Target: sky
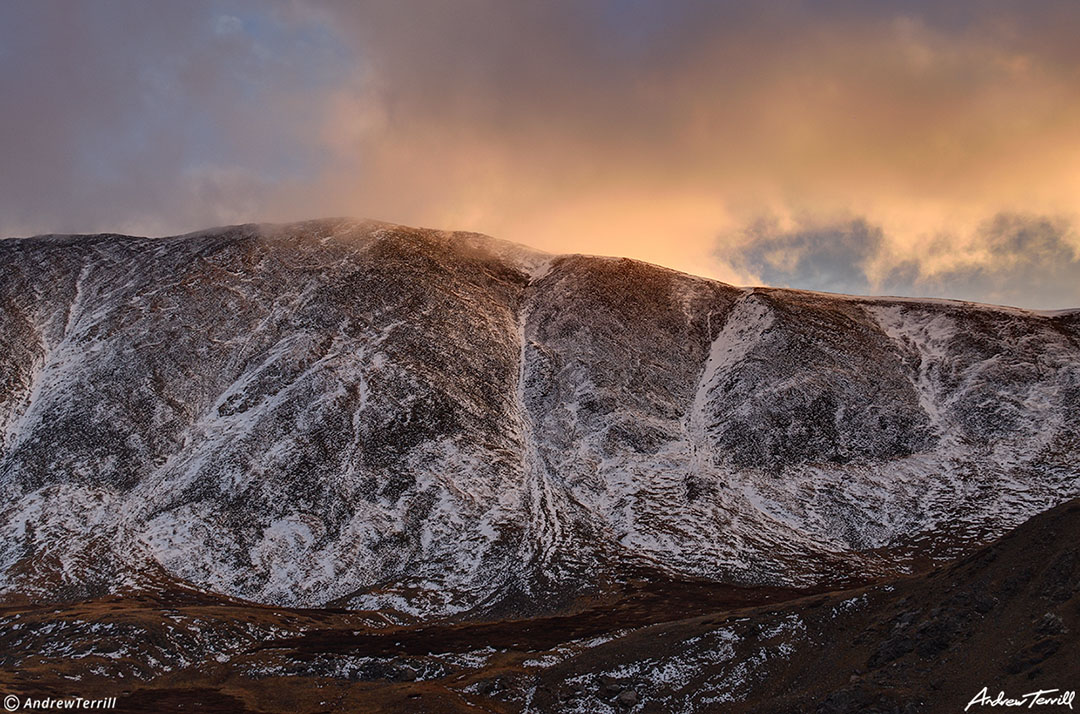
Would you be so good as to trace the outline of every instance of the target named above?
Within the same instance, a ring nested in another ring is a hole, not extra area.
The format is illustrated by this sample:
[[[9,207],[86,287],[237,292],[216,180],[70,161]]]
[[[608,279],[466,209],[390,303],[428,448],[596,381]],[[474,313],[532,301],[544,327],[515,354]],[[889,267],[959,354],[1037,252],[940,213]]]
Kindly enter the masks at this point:
[[[769,285],[838,292],[946,297],[1045,309],[1080,307],[1080,4],[1072,0],[989,0],[837,2],[682,0],[376,0],[301,2],[295,0],[145,1],[5,0],[0,6],[0,236],[109,231],[148,235],[175,234],[223,224],[349,216],[446,229],[477,231],[549,251],[628,256],[741,285]]]

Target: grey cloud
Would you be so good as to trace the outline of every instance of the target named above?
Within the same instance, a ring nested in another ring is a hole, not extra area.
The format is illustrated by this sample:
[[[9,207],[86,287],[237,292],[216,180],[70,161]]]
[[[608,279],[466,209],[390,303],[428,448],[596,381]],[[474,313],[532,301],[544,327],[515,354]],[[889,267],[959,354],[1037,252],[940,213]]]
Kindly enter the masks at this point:
[[[910,295],[930,295],[1043,309],[1059,309],[1080,307],[1080,256],[1075,248],[1078,244],[1073,223],[1066,218],[1001,212],[980,226],[976,234],[977,244],[984,247],[989,257],[973,264],[928,274],[917,263],[909,262],[895,266],[882,285],[887,291]],[[949,250],[946,240],[936,246],[938,253]]]
[[[844,293],[866,294],[871,288],[866,267],[882,247],[883,230],[861,218],[822,224],[806,222],[792,230],[781,230],[775,219],[761,218],[750,225],[739,242],[741,246],[733,255],[718,254],[719,258],[728,260],[739,271],[759,276],[767,285]]]
[[[954,240],[944,235],[932,243],[925,254],[916,259],[904,259],[885,266],[883,278],[872,278],[871,266],[889,258],[883,254],[887,239],[882,229],[861,218],[830,224],[805,225],[784,232],[773,219],[759,219],[745,229],[735,252],[727,249],[717,255],[742,271],[759,276],[766,285],[831,292],[949,298],[1044,309],[1080,308],[1080,255],[1072,221],[1062,217],[1008,213],[999,213],[978,227],[972,243],[983,251],[970,262],[946,269],[933,269],[935,261],[954,250]]]
[[[248,204],[252,192],[264,194],[314,158],[306,139],[302,99],[315,69],[302,64],[309,48],[296,37],[303,27],[266,39],[239,31],[237,22],[225,21],[230,33],[219,33],[224,9],[251,10],[250,2],[149,3],[126,0],[93,3],[45,1],[5,3],[0,11],[0,91],[5,107],[0,114],[0,144],[4,165],[0,175],[0,230],[5,234],[47,231],[86,231],[137,228],[172,230],[199,227],[227,212],[227,206]],[[241,193],[219,198],[220,175],[229,172],[257,177],[256,181],[232,182]]]

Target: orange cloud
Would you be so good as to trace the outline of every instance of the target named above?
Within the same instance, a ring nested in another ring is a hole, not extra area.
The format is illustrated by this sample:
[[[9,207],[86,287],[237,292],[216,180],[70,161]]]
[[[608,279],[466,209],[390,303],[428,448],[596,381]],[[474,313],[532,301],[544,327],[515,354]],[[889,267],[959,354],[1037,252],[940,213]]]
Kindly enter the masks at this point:
[[[63,20],[63,6],[41,2],[4,25],[13,40],[34,35],[24,25],[60,36],[18,50],[29,66],[47,66],[54,91],[22,78],[14,64],[1,68],[11,105],[24,108],[1,119],[8,170],[0,181],[0,229],[15,230],[149,228],[158,232],[189,230],[225,220],[282,220],[341,214],[484,232],[552,251],[626,255],[738,283],[765,281],[773,274],[755,262],[754,227],[767,217],[778,235],[815,235],[798,249],[860,240],[854,221],[873,227],[874,249],[850,268],[867,291],[885,287],[900,267],[923,280],[981,267],[999,272],[1003,259],[983,227],[1001,214],[1071,220],[1080,188],[1080,6],[1070,1],[1038,0],[1018,6],[994,0],[859,3],[786,0],[749,4],[708,0],[509,3],[499,0],[292,3],[235,1],[224,15],[211,1],[173,9],[162,19],[109,2],[79,13],[89,31],[75,34]],[[798,265],[802,257],[777,254],[774,263]],[[1060,240],[1076,248],[1076,232],[1063,231]],[[77,100],[79,112],[66,111],[65,96]],[[130,16],[138,28],[107,20]]]
[[[611,58],[571,45],[548,46],[534,38],[487,38],[450,19],[434,49],[424,49],[433,28],[388,33],[396,47],[374,46],[379,59],[365,82],[330,101],[322,132],[340,161],[318,189],[336,209],[406,222],[478,230],[554,251],[623,254],[740,283],[762,278],[724,259],[746,239],[742,227],[764,214],[790,223],[794,216],[859,216],[882,228],[885,242],[866,267],[873,285],[897,262],[917,260],[926,274],[989,259],[976,226],[1001,212],[1071,213],[1080,184],[1079,66],[1072,55],[1041,54],[1037,38],[1015,38],[1005,18],[994,17],[961,32],[941,30],[910,16],[855,18],[775,18],[737,27],[683,28],[687,42],[632,60],[630,69],[613,67],[610,77],[591,76]],[[585,79],[575,78],[571,62],[589,60]],[[440,69],[460,51],[465,66]],[[372,39],[357,29],[358,43]]]

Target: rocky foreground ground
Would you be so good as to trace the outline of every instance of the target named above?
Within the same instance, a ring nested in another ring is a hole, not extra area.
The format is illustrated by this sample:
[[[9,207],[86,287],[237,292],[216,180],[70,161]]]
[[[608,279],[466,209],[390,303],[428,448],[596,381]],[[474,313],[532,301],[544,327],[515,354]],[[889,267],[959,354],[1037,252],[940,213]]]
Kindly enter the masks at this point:
[[[994,543],[954,563],[914,575],[844,590],[813,593],[722,587],[700,583],[638,581],[622,592],[560,616],[459,623],[390,624],[376,613],[276,608],[214,598],[177,588],[155,597],[111,597],[63,607],[6,607],[0,614],[2,689],[26,697],[117,696],[120,711],[287,712],[817,712],[908,713],[961,711],[985,687],[1012,695],[1050,689],[1075,689],[1080,673],[1080,499],[1038,516]]]

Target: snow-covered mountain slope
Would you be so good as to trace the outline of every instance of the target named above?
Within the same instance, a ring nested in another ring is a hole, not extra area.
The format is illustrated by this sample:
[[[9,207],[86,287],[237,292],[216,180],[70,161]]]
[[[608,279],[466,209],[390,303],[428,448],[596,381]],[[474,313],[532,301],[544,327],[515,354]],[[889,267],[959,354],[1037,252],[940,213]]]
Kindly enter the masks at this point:
[[[1080,492],[1080,317],[960,303],[836,296],[775,289],[742,289],[629,260],[541,254],[479,235],[420,230],[380,223],[333,220],[277,226],[238,226],[160,240],[119,236],[54,236],[0,241],[0,580],[4,596],[75,598],[171,577],[223,594],[264,602],[312,606],[330,603],[416,614],[458,613],[509,601],[546,603],[640,566],[727,581],[797,585],[894,570],[916,550],[942,555],[984,540]]]

